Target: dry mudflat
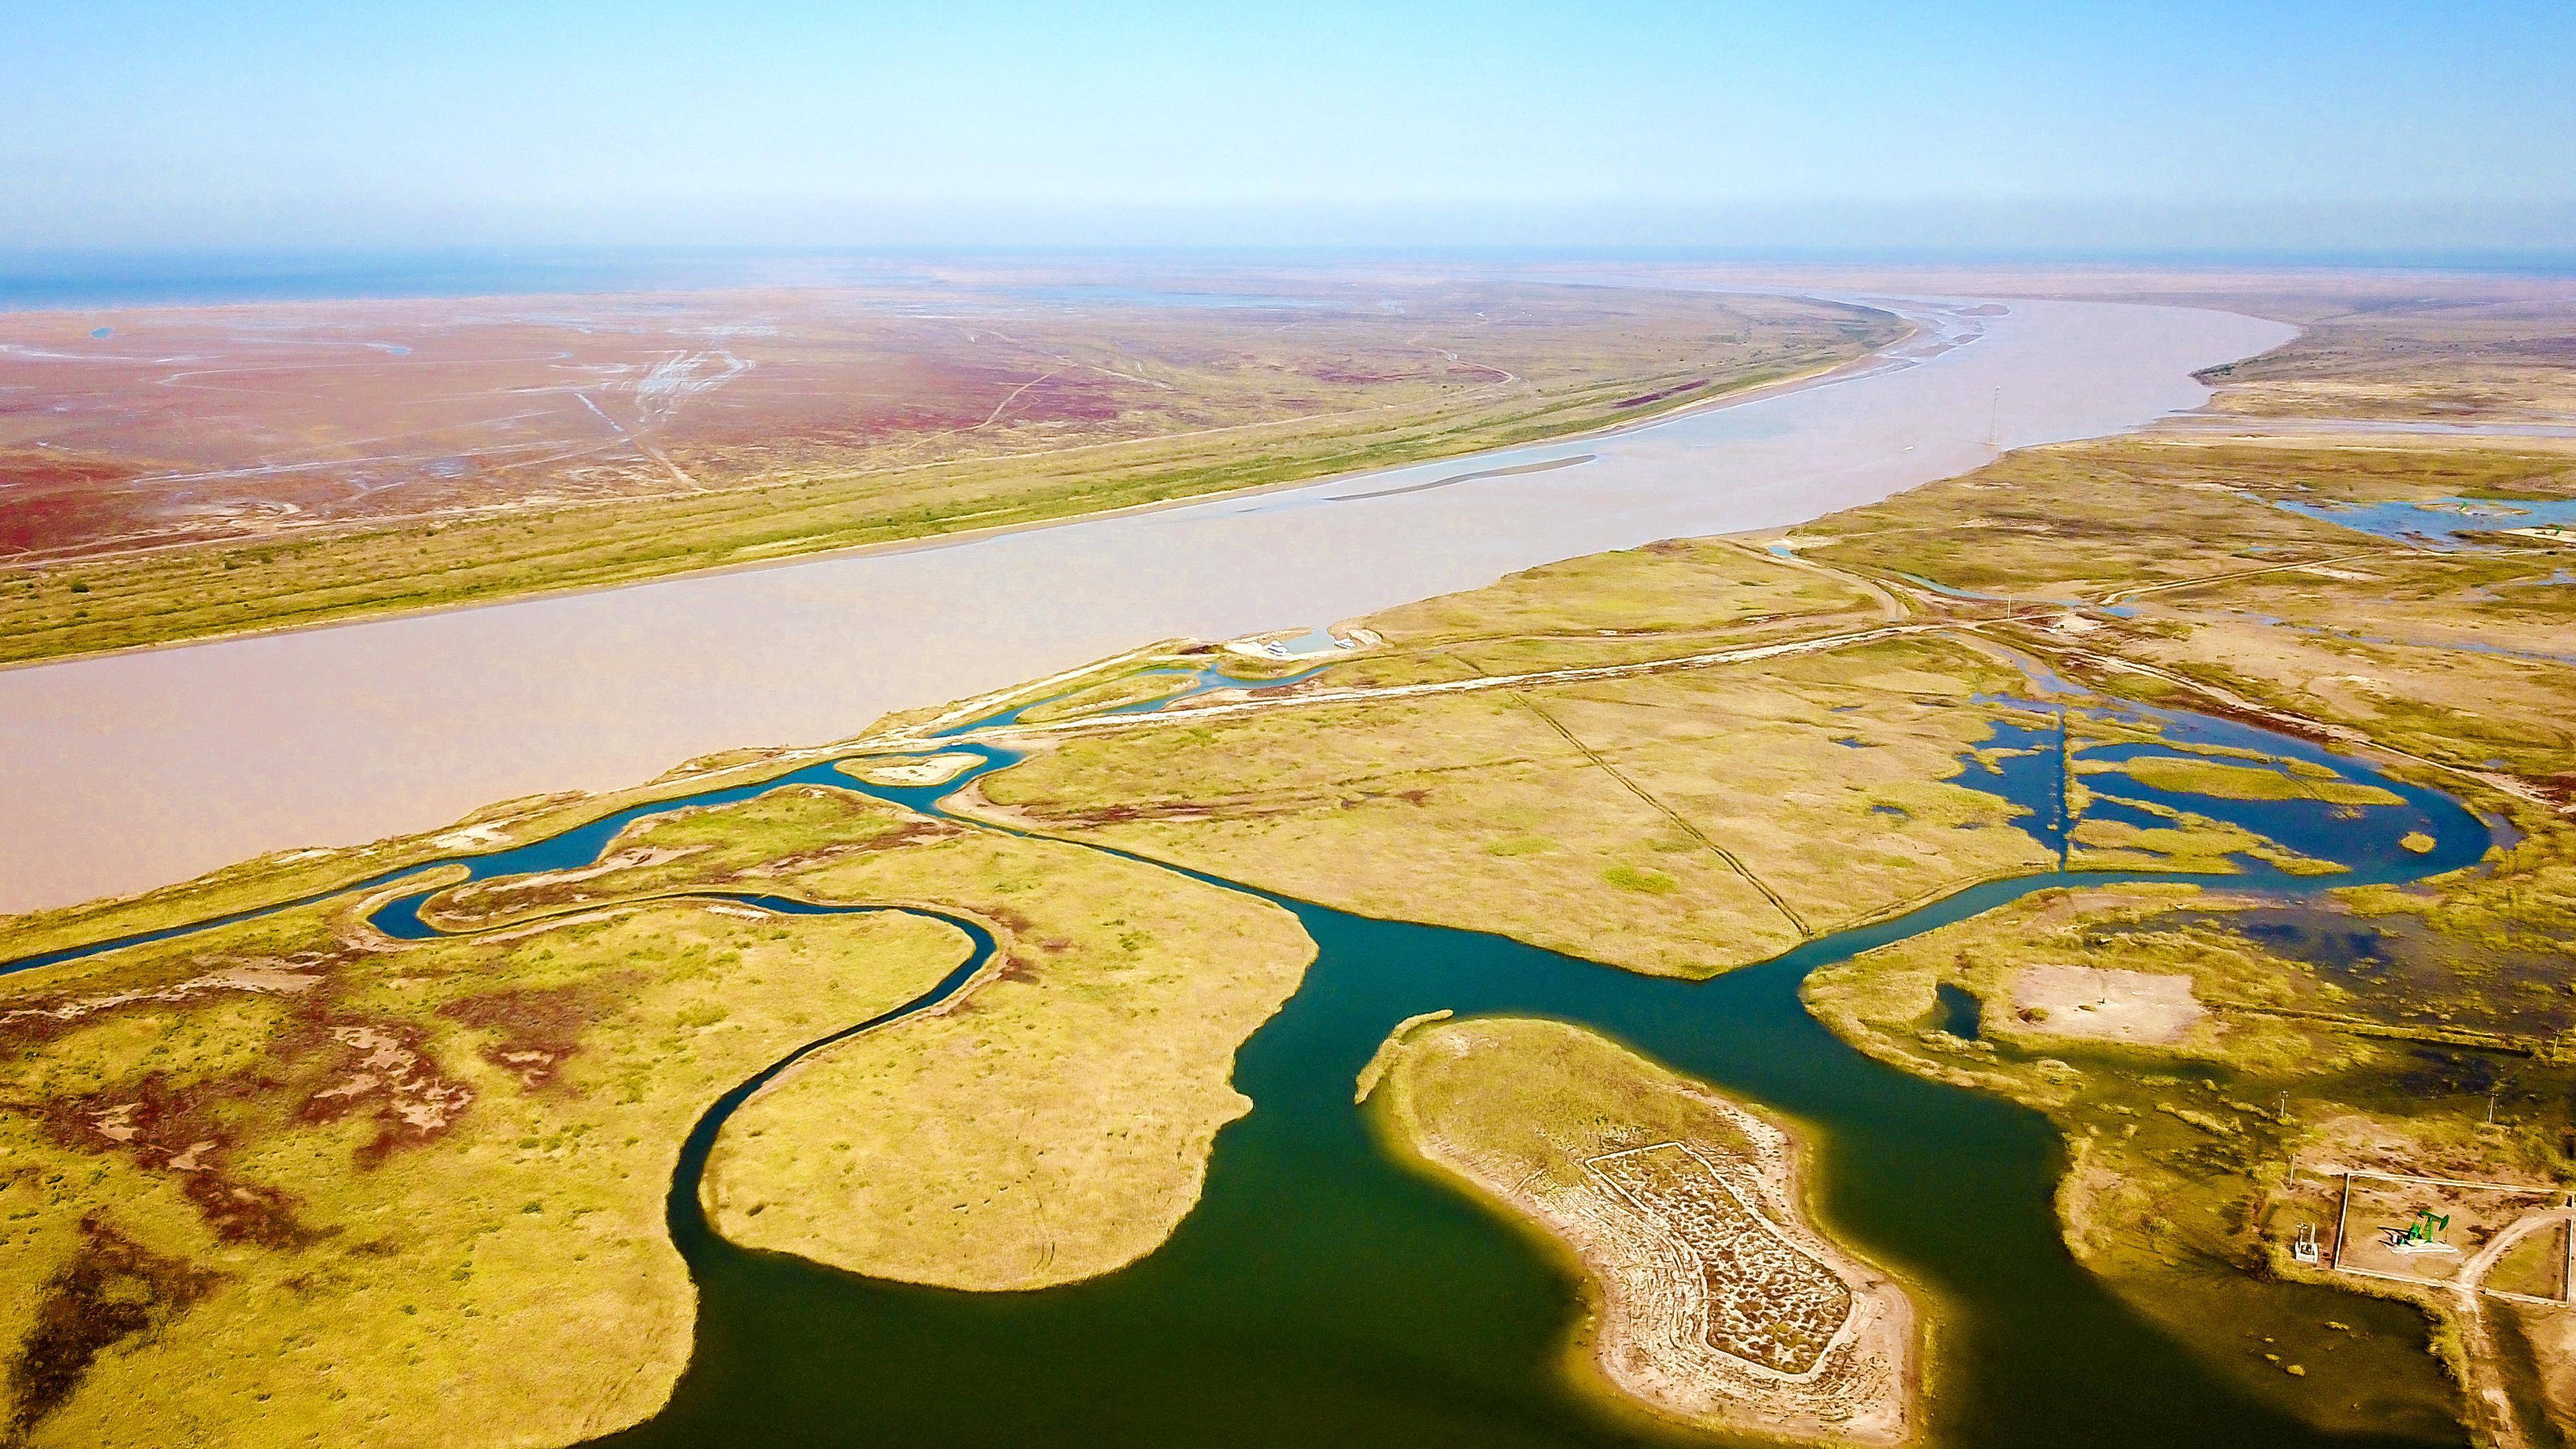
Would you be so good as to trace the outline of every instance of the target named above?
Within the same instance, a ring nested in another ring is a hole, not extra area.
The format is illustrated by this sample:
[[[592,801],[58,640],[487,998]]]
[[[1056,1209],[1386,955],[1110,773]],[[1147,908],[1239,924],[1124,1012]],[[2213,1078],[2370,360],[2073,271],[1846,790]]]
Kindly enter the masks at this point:
[[[2010,985],[2014,1008],[2058,1035],[2157,1044],[2178,1041],[2206,1016],[2194,995],[2191,976],[2052,964],[2035,964],[2018,969]]]
[[[0,561],[94,564],[140,548],[293,540],[327,531],[343,553],[369,554],[391,524],[461,523],[500,512],[523,524],[571,506],[878,475],[907,501],[852,485],[842,502],[939,518],[942,488],[979,464],[1085,450],[1114,463],[1120,448],[1209,434],[1243,453],[1305,427],[1336,424],[1354,440],[1389,422],[1472,424],[1480,404],[1528,410],[1573,397],[1610,417],[1864,348],[1893,327],[1861,308],[1789,298],[1558,287],[1388,269],[1200,279],[1191,293],[1067,285],[1043,272],[936,266],[903,276],[855,274],[829,286],[31,311],[0,314],[0,386],[18,403],[0,423]],[[422,531],[404,538],[423,552],[456,542]],[[92,593],[93,620],[108,612],[104,587]]]

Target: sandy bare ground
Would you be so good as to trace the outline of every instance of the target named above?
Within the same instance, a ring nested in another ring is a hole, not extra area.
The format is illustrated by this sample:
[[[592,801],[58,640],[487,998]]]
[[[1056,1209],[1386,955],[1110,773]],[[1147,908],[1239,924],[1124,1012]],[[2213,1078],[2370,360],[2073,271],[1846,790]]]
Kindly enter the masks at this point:
[[[2038,1029],[2053,1035],[2142,1044],[2165,1044],[2181,1040],[2208,1015],[2194,994],[2192,977],[2182,975],[2060,965],[2034,965],[2016,971],[2011,986],[2014,1004]]]
[[[1753,1428],[1768,1437],[1880,1444],[1902,1442],[1913,1420],[1914,1309],[1902,1287],[1844,1253],[1806,1224],[1795,1200],[1793,1145],[1780,1131],[1745,1112],[1739,1127],[1756,1146],[1750,1156],[1701,1145],[1668,1142],[1591,1159],[1582,1184],[1541,1193],[1505,1192],[1576,1251],[1603,1293],[1593,1355],[1604,1374],[1625,1392],[1685,1420]]]
[[[960,752],[948,752],[917,760],[873,765],[857,771],[861,779],[869,783],[886,786],[928,786],[946,782],[982,760],[980,755]]]
[[[0,912],[147,889],[275,849],[352,843],[432,828],[496,798],[623,785],[720,748],[847,738],[888,710],[922,707],[1057,671],[1161,637],[1221,638],[1343,619],[1555,560],[1667,538],[1785,526],[1978,466],[2003,447],[2119,432],[2206,399],[2192,371],[2260,351],[2290,335],[2283,325],[2207,310],[2071,302],[2011,302],[2003,310],[1897,303],[1929,329],[1910,357],[1849,377],[1604,437],[1517,448],[1272,493],[982,538],[473,609],[0,672]],[[1514,468],[1579,451],[1594,462],[1405,491],[1461,471]]]

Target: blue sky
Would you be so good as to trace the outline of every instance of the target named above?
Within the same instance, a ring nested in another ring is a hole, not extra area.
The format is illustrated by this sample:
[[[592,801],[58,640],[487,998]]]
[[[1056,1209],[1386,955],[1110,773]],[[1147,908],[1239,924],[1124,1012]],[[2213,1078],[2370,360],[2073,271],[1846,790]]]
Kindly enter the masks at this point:
[[[1507,4],[879,5],[73,3],[3,0],[13,57],[0,112],[0,247],[1224,242],[2576,250],[2576,5]]]

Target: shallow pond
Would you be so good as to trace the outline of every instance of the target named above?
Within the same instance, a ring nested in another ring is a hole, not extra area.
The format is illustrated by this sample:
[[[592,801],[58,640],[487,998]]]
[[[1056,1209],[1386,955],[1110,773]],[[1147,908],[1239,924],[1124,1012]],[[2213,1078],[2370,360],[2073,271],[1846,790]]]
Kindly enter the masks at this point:
[[[2363,504],[2344,503],[2322,506],[2291,500],[2280,501],[2276,506],[2299,515],[2391,540],[2442,551],[2471,547],[2473,535],[2509,529],[2551,526],[2562,528],[2576,527],[2576,500],[2488,499],[2445,498],[2426,503],[2386,501]]]

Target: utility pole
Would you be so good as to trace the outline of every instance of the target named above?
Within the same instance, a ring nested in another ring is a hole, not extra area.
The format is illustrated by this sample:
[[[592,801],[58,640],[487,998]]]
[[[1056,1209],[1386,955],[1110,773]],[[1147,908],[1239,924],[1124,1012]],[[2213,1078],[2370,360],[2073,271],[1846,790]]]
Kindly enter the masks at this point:
[[[2062,702],[2057,706],[2059,779],[2057,795],[2059,868],[2061,872],[2069,870],[2071,862],[2070,842],[2072,827],[2071,786],[2072,767],[2066,706]]]

